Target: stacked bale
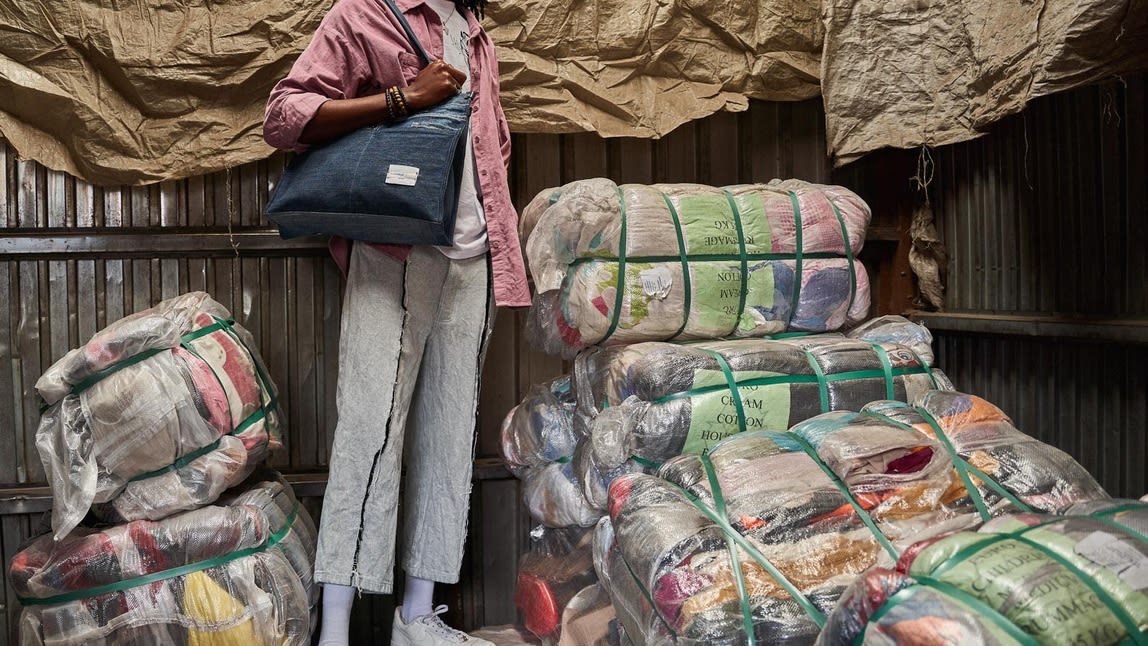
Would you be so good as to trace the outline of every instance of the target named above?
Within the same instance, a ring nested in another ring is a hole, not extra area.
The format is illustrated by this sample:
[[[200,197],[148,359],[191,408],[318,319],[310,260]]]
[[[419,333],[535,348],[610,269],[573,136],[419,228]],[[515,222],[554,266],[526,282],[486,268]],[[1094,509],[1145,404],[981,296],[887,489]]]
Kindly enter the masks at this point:
[[[250,334],[207,294],[198,292],[179,296],[113,323],[51,366],[36,384],[45,405],[36,442],[53,495],[52,533],[38,538],[13,558],[9,576],[24,606],[21,622],[22,643],[185,643],[302,644],[309,641],[315,592],[311,582],[316,535],[313,523],[288,486],[273,471],[253,475],[272,450],[280,448],[280,414],[276,391]]]

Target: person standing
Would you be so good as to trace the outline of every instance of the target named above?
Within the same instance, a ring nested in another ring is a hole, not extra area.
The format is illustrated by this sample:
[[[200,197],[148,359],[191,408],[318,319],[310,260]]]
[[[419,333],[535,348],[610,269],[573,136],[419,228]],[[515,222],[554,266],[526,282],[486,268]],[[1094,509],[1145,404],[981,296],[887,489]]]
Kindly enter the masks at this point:
[[[498,72],[493,44],[478,22],[487,0],[396,0],[397,6],[434,61],[420,70],[420,61],[401,26],[383,0],[337,0],[288,75],[272,91],[265,114],[264,137],[271,146],[295,152],[389,118],[396,94],[409,113],[431,107],[461,92],[473,93],[470,132],[452,247],[396,247],[332,239],[331,251],[347,279],[342,312],[337,399],[339,417],[329,461],[329,478],[321,515],[314,579],[323,585],[321,646],[346,646],[354,591],[389,595],[394,588],[400,474],[404,466],[402,566],[406,580],[401,607],[396,609],[392,639],[395,645],[489,644],[448,627],[439,617],[447,608],[433,605],[434,582],[457,582],[466,532],[475,438],[480,373],[497,306],[528,306],[530,298],[507,180],[511,138],[498,97]]]

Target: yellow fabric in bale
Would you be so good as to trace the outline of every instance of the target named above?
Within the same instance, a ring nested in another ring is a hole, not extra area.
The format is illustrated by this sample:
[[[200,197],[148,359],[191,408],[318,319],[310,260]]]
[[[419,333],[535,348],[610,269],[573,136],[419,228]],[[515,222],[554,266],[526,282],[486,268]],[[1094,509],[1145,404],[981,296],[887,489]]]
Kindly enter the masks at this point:
[[[232,596],[204,572],[192,572],[186,576],[184,595],[184,614],[199,624],[205,626],[230,624],[245,618],[246,607]],[[229,628],[218,630],[188,629],[188,646],[247,646],[264,643],[256,634],[253,620],[248,616],[244,621]]]

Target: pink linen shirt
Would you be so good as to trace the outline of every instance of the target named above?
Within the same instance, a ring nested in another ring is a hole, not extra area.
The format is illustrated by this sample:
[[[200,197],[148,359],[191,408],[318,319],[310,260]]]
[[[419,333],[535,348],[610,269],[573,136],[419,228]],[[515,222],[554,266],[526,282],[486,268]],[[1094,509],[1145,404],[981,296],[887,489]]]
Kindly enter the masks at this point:
[[[300,152],[307,147],[299,142],[302,132],[324,101],[376,94],[393,85],[406,86],[417,76],[422,64],[401,26],[382,0],[338,0],[322,21],[312,40],[286,77],[275,86],[268,101],[264,124],[264,138],[272,147]],[[507,174],[510,151],[510,134],[499,100],[499,80],[494,45],[470,11],[464,10],[470,30],[470,76],[473,99],[471,126],[475,163],[487,225],[495,299],[498,306],[529,306],[530,296],[517,229],[517,216],[509,192]],[[440,17],[424,0],[395,0],[431,59],[443,57],[443,29]],[[350,256],[350,242],[337,238],[331,240],[332,254],[344,273]],[[403,262],[409,253],[409,247],[379,245],[380,249]]]

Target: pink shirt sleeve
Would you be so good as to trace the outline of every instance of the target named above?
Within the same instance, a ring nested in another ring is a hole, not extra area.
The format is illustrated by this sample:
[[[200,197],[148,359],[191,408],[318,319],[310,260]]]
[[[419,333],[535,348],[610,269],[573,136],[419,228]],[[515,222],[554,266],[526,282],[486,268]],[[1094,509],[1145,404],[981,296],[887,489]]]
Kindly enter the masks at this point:
[[[298,142],[302,132],[322,104],[330,99],[355,98],[358,90],[368,79],[370,71],[362,59],[361,50],[350,44],[342,28],[345,23],[338,2],[316,32],[311,42],[294,64],[288,76],[281,80],[272,91],[266,109],[264,125],[264,138],[269,145],[282,150],[303,151],[307,146]]]

